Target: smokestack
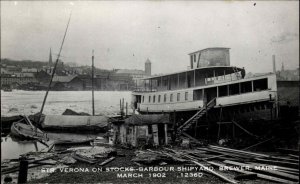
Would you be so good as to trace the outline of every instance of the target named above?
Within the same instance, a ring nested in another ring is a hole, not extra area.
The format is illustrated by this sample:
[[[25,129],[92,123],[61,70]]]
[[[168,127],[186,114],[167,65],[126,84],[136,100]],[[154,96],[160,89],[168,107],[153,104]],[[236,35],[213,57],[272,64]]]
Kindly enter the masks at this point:
[[[275,55],[272,55],[273,63],[273,73],[277,74],[276,73],[276,68]]]

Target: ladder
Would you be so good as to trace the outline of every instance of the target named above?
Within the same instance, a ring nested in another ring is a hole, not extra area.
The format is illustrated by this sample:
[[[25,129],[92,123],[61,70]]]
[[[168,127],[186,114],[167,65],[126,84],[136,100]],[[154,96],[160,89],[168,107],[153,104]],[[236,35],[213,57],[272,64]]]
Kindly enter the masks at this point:
[[[235,67],[232,67],[235,74],[237,78],[237,79],[241,79],[242,78],[241,75],[238,70],[237,67],[233,66]]]
[[[214,98],[209,102],[208,102],[206,106],[204,106],[194,115],[179,127],[178,126],[177,132],[178,134],[182,134],[182,132],[187,130],[191,125],[195,123],[205,114],[207,114],[205,113],[216,105],[216,97]]]

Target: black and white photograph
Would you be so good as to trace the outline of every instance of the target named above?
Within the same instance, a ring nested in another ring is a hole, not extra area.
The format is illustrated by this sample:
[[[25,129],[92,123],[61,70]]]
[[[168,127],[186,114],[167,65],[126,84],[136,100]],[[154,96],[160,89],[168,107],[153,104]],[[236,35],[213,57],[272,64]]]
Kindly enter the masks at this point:
[[[234,1],[221,0],[217,1],[195,1],[151,1],[89,1],[85,0],[67,1],[21,1],[5,0],[0,2],[1,30],[1,184],[18,183],[147,183],[155,184],[208,183],[258,184],[285,183],[299,183],[300,110],[299,105],[299,1]]]

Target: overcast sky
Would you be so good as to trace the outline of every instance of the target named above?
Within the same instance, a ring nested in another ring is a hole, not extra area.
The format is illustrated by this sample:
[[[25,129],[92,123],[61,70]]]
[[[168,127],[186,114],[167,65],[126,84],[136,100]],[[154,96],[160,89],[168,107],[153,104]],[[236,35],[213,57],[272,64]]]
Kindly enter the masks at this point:
[[[245,67],[247,72],[267,72],[272,71],[272,54],[276,54],[277,69],[280,69],[282,61],[287,69],[294,69],[299,67],[299,1],[260,1],[256,2],[248,1],[244,2],[238,1],[141,1],[103,1],[99,2],[91,1],[1,1],[1,58],[9,58],[19,60],[27,59],[44,61],[48,61],[50,46],[54,54],[58,52],[69,16],[72,9],[72,17],[62,53],[62,60],[68,62],[75,62],[81,65],[90,65],[92,50],[95,49],[95,65],[100,68],[111,69],[115,68],[144,69],[144,63],[148,57],[152,61],[152,73],[167,73],[185,70],[189,64],[189,58],[187,54],[194,51],[210,47],[230,47],[231,65]]]

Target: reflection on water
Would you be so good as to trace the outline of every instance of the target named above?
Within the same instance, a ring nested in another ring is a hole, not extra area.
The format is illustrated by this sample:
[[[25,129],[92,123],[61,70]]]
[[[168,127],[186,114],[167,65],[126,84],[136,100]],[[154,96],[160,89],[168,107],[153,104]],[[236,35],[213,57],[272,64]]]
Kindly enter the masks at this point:
[[[48,148],[46,146],[38,142],[34,141],[16,141],[14,140],[10,137],[1,137],[1,161],[5,159],[18,159],[19,157],[19,155],[24,154],[30,152],[35,152],[45,150]]]
[[[5,159],[18,159],[20,154],[21,155],[30,152],[48,151],[48,147],[41,143],[36,141],[22,141],[9,137],[1,137],[1,162]],[[104,133],[90,134],[86,134],[64,133],[57,133],[47,132],[50,140],[46,143],[49,145],[53,144],[53,142],[62,141],[82,141],[86,140],[95,139],[98,137],[102,137]]]

